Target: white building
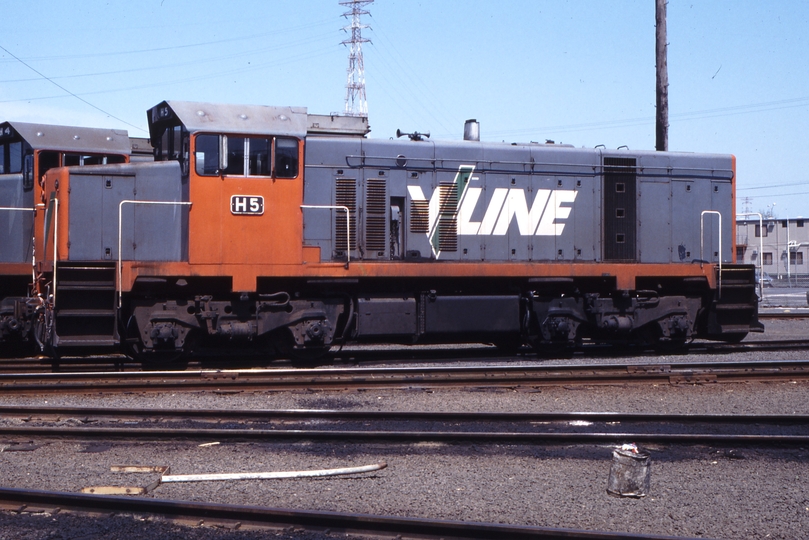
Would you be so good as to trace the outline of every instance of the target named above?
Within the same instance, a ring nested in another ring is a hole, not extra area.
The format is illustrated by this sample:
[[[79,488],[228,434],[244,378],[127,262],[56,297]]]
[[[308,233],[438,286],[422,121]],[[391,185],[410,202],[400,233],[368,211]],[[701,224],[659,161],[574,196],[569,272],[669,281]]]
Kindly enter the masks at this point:
[[[809,278],[809,268],[806,263],[809,252],[809,226],[804,226],[807,221],[803,218],[780,219],[771,217],[763,217],[761,224],[757,216],[746,216],[737,220],[736,263],[761,265],[764,271],[774,279],[801,278]]]

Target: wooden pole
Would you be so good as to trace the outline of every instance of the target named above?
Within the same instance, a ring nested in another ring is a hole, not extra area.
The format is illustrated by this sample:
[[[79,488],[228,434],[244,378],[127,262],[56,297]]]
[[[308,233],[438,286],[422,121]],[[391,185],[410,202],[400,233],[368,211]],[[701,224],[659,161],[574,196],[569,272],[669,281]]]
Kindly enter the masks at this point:
[[[656,0],[656,151],[668,151],[668,85],[667,62],[667,43],[666,14],[667,0]]]

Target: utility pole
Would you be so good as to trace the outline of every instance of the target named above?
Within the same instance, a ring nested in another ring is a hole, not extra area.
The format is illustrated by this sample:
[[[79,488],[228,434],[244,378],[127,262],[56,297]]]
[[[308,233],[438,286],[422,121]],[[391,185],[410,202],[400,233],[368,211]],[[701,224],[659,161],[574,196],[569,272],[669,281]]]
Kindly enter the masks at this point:
[[[656,0],[656,151],[668,151],[668,85],[667,62],[667,39],[666,18],[667,0]]]
[[[342,45],[350,46],[348,74],[346,87],[345,114],[351,116],[368,117],[368,110],[365,87],[364,65],[362,51],[362,44],[371,41],[362,37],[361,30],[370,26],[361,24],[361,16],[370,14],[362,8],[375,0],[343,0],[338,4],[352,8],[349,12],[344,13],[343,17],[351,17],[351,25],[343,28],[345,32],[351,31],[351,39],[342,41]]]

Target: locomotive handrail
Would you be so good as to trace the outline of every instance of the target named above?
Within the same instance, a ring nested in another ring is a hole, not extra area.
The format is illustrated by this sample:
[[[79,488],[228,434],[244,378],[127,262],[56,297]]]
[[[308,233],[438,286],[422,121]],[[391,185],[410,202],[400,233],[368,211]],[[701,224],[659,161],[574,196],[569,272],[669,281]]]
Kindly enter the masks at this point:
[[[763,281],[764,277],[763,264],[763,232],[760,232],[759,236],[760,242],[760,246],[758,259],[759,267],[759,301],[763,301]],[[754,216],[758,216],[759,220],[759,231],[763,231],[763,217],[761,213],[753,212],[751,213],[745,213],[737,214],[737,217]]]
[[[350,261],[350,212],[348,206],[330,205],[300,205],[300,209],[331,209],[342,210],[346,212],[347,227],[346,232],[347,237],[346,240],[346,253],[347,259],[346,264],[346,268],[348,268]]]
[[[50,200],[53,204],[53,243],[54,247],[53,252],[53,265],[52,288],[52,305],[54,308],[56,304],[57,286],[57,272],[58,238],[58,198],[55,197]],[[47,239],[45,239],[45,245],[43,245],[43,250],[47,250]],[[46,224],[47,222],[47,214],[46,216]]]
[[[152,201],[124,200],[119,203],[118,222],[118,251],[116,292],[118,297],[118,308],[122,308],[122,209],[124,204],[147,205],[160,205],[183,206],[191,206],[193,202],[158,201]]]
[[[655,177],[671,177],[708,178],[733,179],[735,175],[733,169],[702,167],[679,167],[642,165],[636,167],[638,176]],[[604,173],[597,170],[603,168],[600,163],[578,163],[494,160],[473,160],[477,163],[476,170],[489,173],[487,166],[502,165],[529,167],[532,173],[539,174],[579,175],[579,171],[557,171],[540,169],[544,167],[555,167],[585,169],[592,170],[595,177]],[[463,159],[415,156],[417,157],[407,157],[408,166],[415,169],[439,170],[444,169],[453,169],[453,164],[463,164],[471,161]],[[346,155],[346,162],[349,167],[368,167],[367,161],[382,162],[391,162],[395,164],[398,156],[372,155]],[[424,162],[424,165],[415,165],[411,162]],[[490,172],[509,172],[494,169]],[[643,171],[654,171],[647,174]],[[515,170],[511,172],[527,172]],[[355,161],[356,165],[350,162]]]
[[[700,233],[700,259],[704,260],[703,254],[704,236],[704,218],[706,214],[716,214],[719,218],[718,237],[719,249],[718,253],[719,273],[717,289],[718,291],[718,297],[721,298],[722,265],[722,216],[719,211],[705,210],[701,212]],[[703,268],[703,263],[701,262],[699,267]]]

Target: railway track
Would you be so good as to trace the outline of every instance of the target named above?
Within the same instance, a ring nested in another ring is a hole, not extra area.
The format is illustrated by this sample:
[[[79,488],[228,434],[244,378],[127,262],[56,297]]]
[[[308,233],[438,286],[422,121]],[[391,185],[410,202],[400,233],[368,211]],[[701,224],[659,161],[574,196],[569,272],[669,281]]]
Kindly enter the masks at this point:
[[[334,532],[369,535],[398,536],[416,536],[420,538],[512,539],[585,540],[645,539],[676,540],[680,537],[621,533],[455,521],[304,510],[194,502],[134,497],[123,497],[31,490],[0,488],[0,506],[19,512],[30,511],[47,512],[74,511],[104,514],[115,513],[127,515],[158,515],[165,519],[203,522],[207,525],[222,525],[232,528],[244,525],[313,533]]]
[[[42,373],[0,374],[0,392],[7,394],[152,392],[205,390],[223,393],[246,391],[303,389],[336,390],[364,388],[383,388],[498,387],[521,388],[568,385],[661,384],[694,384],[761,381],[809,380],[809,360],[780,361],[735,362],[619,364],[442,366],[398,368],[329,368],[308,370],[294,369],[215,370],[142,372]]]
[[[121,355],[63,357],[57,362],[48,357],[0,358],[0,373],[119,372],[161,370],[184,371],[244,368],[293,367],[293,362],[257,356],[204,357],[175,362],[144,364]],[[442,348],[429,346],[396,348],[355,347],[335,351],[320,361],[320,365],[397,364],[412,362],[434,362],[442,364],[475,361],[494,361],[547,359],[526,348],[513,354],[507,354],[493,346],[481,345],[456,348]],[[800,350],[809,350],[809,339],[785,339],[781,340],[750,340],[738,343],[729,343],[698,341],[676,348],[612,347],[600,345],[586,345],[570,355],[577,359],[624,356],[635,357],[657,356],[661,354],[714,354]]]
[[[0,407],[0,436],[55,439],[121,441],[189,440],[222,441],[261,441],[306,440],[374,442],[446,442],[484,444],[600,444],[628,442],[729,445],[804,445],[809,443],[809,415],[704,415],[605,413],[475,413],[305,410],[202,410],[47,407]],[[23,419],[24,426],[9,419]]]

